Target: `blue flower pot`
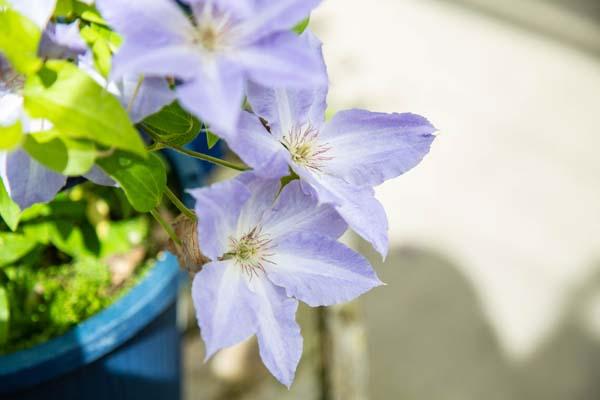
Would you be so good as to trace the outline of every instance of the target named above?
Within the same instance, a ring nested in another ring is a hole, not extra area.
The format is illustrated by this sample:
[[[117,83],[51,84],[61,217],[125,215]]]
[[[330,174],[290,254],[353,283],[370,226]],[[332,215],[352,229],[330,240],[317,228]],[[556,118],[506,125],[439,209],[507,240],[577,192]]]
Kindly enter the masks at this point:
[[[126,400],[180,399],[181,390],[181,340],[176,321],[176,308],[179,283],[185,275],[180,272],[176,258],[168,253],[147,274],[140,283],[114,304],[70,330],[66,334],[34,347],[0,357],[0,399],[39,400],[47,399]],[[211,167],[173,152],[165,152],[182,189],[200,186]],[[208,152],[200,137],[197,142],[190,145],[191,149]],[[218,156],[222,151],[215,147],[210,153]]]
[[[180,399],[180,336],[176,323],[176,303],[179,279],[179,270],[176,259],[169,255],[151,269],[142,281],[127,294],[108,308],[78,325],[64,335],[32,348],[0,357],[0,398],[5,399],[160,399]]]

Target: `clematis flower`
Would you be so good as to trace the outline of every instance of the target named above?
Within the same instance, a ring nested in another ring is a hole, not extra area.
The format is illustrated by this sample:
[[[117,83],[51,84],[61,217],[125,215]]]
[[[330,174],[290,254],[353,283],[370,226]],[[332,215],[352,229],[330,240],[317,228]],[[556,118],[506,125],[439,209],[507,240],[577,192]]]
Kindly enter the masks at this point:
[[[336,241],[346,228],[346,224],[330,206],[318,204],[315,198],[303,192],[298,181],[288,183],[277,197],[280,187],[279,180],[261,180],[248,172],[233,180],[222,182],[209,187],[189,191],[196,200],[199,242],[202,253],[211,260],[194,278],[192,292],[197,315],[208,358],[221,348],[238,343],[253,335],[257,336],[261,358],[268,369],[278,380],[289,387],[292,383],[302,350],[302,338],[295,317],[299,299],[311,306],[331,305],[351,300],[381,283],[365,258]]]
[[[57,0],[5,0],[9,5],[22,15],[28,18],[32,21],[42,30],[44,30],[55,9]]]
[[[165,106],[175,101],[176,97],[174,91],[170,89],[168,83],[165,78],[151,77],[140,80],[140,76],[125,76],[116,81],[108,80],[95,69],[93,59],[91,52],[88,52],[79,58],[78,66],[85,71],[101,86],[118,98],[123,107],[127,109],[130,117],[136,124],[146,117],[159,111]]]
[[[28,207],[37,202],[46,202],[52,199],[57,192],[63,187],[66,181],[66,177],[48,169],[33,159],[22,148],[10,152],[0,151],[0,177],[10,197],[23,209]],[[40,120],[33,120],[28,118],[23,107],[23,100],[22,91],[25,77],[14,71],[6,59],[0,54],[0,128],[20,123],[24,132],[39,131],[44,129],[44,123]],[[51,128],[50,124],[46,121],[46,128]]]
[[[76,59],[81,54],[85,53],[87,46],[81,37],[79,31],[79,21],[75,21],[69,24],[58,24],[50,22],[43,31],[39,49],[39,55],[44,58],[65,59]]]
[[[424,118],[416,114],[378,113],[355,109],[338,112],[329,122],[325,122],[327,85],[315,86],[297,90],[281,88],[272,88],[249,82],[247,91],[248,99],[255,114],[243,112],[235,135],[216,132],[225,138],[230,148],[259,174],[268,177],[279,177],[289,174],[289,167],[317,197],[320,202],[332,205],[355,232],[371,243],[378,252],[385,256],[388,248],[387,229],[387,219],[384,209],[374,196],[373,187],[402,174],[417,165],[428,152],[434,139],[435,128]],[[321,60],[321,67],[326,69],[322,59],[320,42],[309,32],[302,36]]]
[[[35,203],[50,201],[66,183],[66,177],[47,168],[32,158],[23,149],[17,149],[9,152],[0,151],[0,177],[10,197],[18,204],[21,209],[25,209]],[[56,0],[25,0],[21,1],[9,0],[10,6],[36,24],[43,32],[39,50],[40,55],[47,58],[60,56],[73,57],[85,50],[85,45],[78,35],[78,26],[73,24],[64,27],[48,22],[55,8]],[[0,53],[0,128],[20,123],[24,133],[41,131],[51,128],[49,121],[29,118],[24,111],[22,91],[25,78],[13,69],[7,60]]]
[[[316,84],[324,80],[318,59],[290,30],[294,24],[306,17],[321,0],[280,0],[271,2],[243,0],[187,0],[191,10],[191,18],[172,0],[128,0],[98,0],[96,4],[103,16],[124,38],[123,45],[115,56],[112,74],[115,79],[124,75],[173,76],[182,82],[177,88],[177,95],[182,105],[213,127],[228,132],[234,129],[239,116],[246,82],[251,81],[283,87],[299,87],[306,84]]]

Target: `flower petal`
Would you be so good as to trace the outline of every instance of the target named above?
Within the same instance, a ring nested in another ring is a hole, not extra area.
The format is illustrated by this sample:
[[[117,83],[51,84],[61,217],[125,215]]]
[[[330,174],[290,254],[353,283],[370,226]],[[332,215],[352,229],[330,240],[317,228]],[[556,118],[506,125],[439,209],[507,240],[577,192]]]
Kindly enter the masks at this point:
[[[228,133],[233,132],[239,119],[243,97],[243,89],[244,81],[242,73],[237,66],[224,60],[213,60],[213,62],[203,65],[203,68],[197,70],[193,80],[185,83],[177,87],[177,95],[184,107],[210,125],[213,130]]]
[[[32,21],[42,30],[43,30],[53,13],[56,5],[56,0],[6,0],[17,11]]]
[[[353,185],[366,186],[372,186],[380,184],[386,180],[400,175],[417,165],[429,151],[431,145],[435,137],[433,133],[437,130],[424,118],[414,114],[394,114],[378,113],[354,109],[337,113],[332,120],[326,123],[320,137],[331,148],[327,155],[333,158],[326,164],[326,172],[339,177]]]
[[[124,37],[125,43],[130,42],[143,46],[149,51],[156,47],[160,47],[187,42],[193,36],[194,28],[191,22],[174,0],[129,0],[125,1],[119,0],[96,0],[96,6],[102,15],[116,31]]]
[[[303,341],[299,327],[295,320],[295,316],[299,301],[287,297],[284,289],[273,285],[267,278],[250,280],[250,287],[256,295],[257,302],[255,313],[258,320],[258,328],[257,335],[260,354],[264,364],[278,380],[289,388],[293,381],[296,369],[301,357]]]
[[[66,183],[66,177],[48,169],[33,159],[24,151],[24,150],[20,149],[9,153],[4,152],[0,153],[0,176],[11,199],[17,203],[21,209],[25,209],[36,203],[44,203],[50,201]]]
[[[246,20],[243,29],[245,36],[261,38],[273,32],[286,31],[290,30],[298,23],[310,15],[311,12],[322,0],[279,0],[275,1],[265,0],[254,0],[255,6],[251,17]],[[232,0],[226,0],[228,4]]]
[[[49,23],[43,32],[38,52],[41,57],[46,58],[64,59],[69,58],[76,59],[78,55],[84,54],[88,47],[81,37],[79,31],[79,20],[69,24],[61,24]]]
[[[235,179],[244,184],[250,193],[250,196],[243,206],[239,216],[237,231],[238,235],[244,235],[257,226],[262,224],[265,216],[273,206],[281,185],[279,179],[263,179],[252,172],[247,172],[237,176]]]
[[[162,78],[152,77],[145,78],[140,86],[139,79],[129,76],[123,78],[118,84],[120,94],[119,98],[124,107],[128,108],[131,119],[135,122],[139,122],[148,116],[157,112],[165,106],[173,102],[176,98],[175,93],[169,86],[166,80]],[[130,105],[132,99],[135,94],[134,102]]]
[[[263,229],[267,233],[274,239],[293,233],[300,232],[315,232],[334,238],[340,237],[347,230],[347,225],[332,206],[325,204],[319,204],[316,197],[303,191],[299,180],[295,180],[286,185],[281,192],[272,210],[264,216]]]
[[[383,207],[375,197],[372,187],[359,187],[332,176],[321,174],[314,174],[294,164],[293,169],[308,185],[307,190],[311,189],[320,202],[333,205],[336,210],[340,215],[357,234],[372,244],[376,251],[385,257],[388,250],[388,238],[387,234],[388,228],[387,216]]]
[[[189,194],[196,199],[195,211],[198,218],[198,234],[199,242],[202,253],[214,261],[227,251],[229,238],[236,230],[238,217],[243,206],[250,196],[250,193],[244,184],[236,180],[228,180],[203,188],[188,190]]]
[[[291,87],[300,89],[306,87],[323,86],[327,84],[327,78],[323,63],[318,52],[310,46],[306,39],[301,38],[291,32],[286,31],[270,35],[251,45],[239,49],[235,54],[234,60],[244,66],[248,74],[249,79],[269,87]]]
[[[83,176],[87,179],[99,185],[106,186],[118,187],[118,184],[98,166],[95,165]]]
[[[288,295],[296,298],[314,307],[331,305],[349,301],[373,288],[382,284],[376,275],[368,261],[360,255],[334,239],[312,232],[302,232],[286,236],[277,242],[275,254],[272,258],[273,265],[269,264],[265,267],[270,280],[277,285],[285,288]]]
[[[197,71],[201,64],[201,57],[190,45],[176,45],[157,47],[150,47],[142,46],[138,43],[133,43],[126,40],[113,59],[113,68],[111,72],[111,79],[116,80],[128,75],[133,75],[137,76],[141,74],[148,76],[162,77],[171,75],[183,79],[190,79],[196,76]]]
[[[263,85],[250,81],[246,88],[248,100],[252,107],[253,112],[269,122],[272,134],[279,140],[295,125],[301,126],[309,123],[316,128],[320,128],[323,123],[327,105],[326,98],[328,89],[327,78],[327,72],[321,50],[322,44],[310,31],[306,31],[300,38],[313,54],[312,57],[320,62],[319,72],[322,76],[321,84],[300,88],[275,88],[269,83]]]
[[[192,295],[198,322],[201,330],[201,334],[206,346],[206,359],[210,358],[219,349],[239,343],[255,333],[257,328],[255,313],[257,296],[249,289],[242,271],[232,260],[213,262],[204,265],[201,271],[197,273],[193,280]]]
[[[8,126],[12,125],[24,117],[23,99],[24,98],[20,95],[10,93],[0,96],[0,126]]]
[[[288,175],[289,171],[289,153],[265,128],[257,117],[247,112],[243,111],[240,116],[237,127],[234,133],[217,132],[217,134],[225,139],[229,148],[235,152],[246,164],[253,168],[253,172],[266,178],[280,177]]]

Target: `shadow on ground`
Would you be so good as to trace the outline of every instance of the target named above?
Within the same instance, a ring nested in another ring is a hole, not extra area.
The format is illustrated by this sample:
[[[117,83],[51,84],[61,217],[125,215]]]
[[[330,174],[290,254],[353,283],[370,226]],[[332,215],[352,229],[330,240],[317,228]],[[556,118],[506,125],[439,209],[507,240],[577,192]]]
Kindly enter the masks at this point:
[[[555,331],[529,359],[519,362],[512,361],[504,357],[495,334],[488,322],[471,283],[452,262],[437,253],[411,248],[400,248],[392,251],[385,265],[374,263],[382,278],[389,286],[378,289],[365,298],[365,312],[369,338],[371,370],[371,391],[373,399],[485,400],[589,400],[600,398],[600,336],[592,329],[582,318],[598,298],[600,307],[600,273],[586,280],[585,284],[573,293],[571,303],[564,311],[561,323]]]

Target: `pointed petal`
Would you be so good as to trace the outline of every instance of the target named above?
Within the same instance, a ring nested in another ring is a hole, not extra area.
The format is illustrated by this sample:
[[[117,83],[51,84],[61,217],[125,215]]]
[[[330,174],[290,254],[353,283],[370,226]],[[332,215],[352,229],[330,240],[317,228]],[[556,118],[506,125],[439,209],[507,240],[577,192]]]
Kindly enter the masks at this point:
[[[272,211],[265,215],[263,226],[264,231],[268,233],[273,240],[292,233],[299,232],[316,232],[333,238],[337,238],[341,236],[347,228],[346,224],[331,205],[323,204],[319,204],[316,197],[303,191],[299,180],[295,180],[285,186],[277,199]]]
[[[300,176],[321,202],[333,205],[340,215],[357,234],[372,244],[375,249],[385,258],[388,250],[388,225],[387,218],[384,208],[375,197],[372,187],[359,187],[332,176],[322,174],[318,175],[312,173],[301,167],[293,166],[294,171]]]
[[[328,155],[333,159],[327,162],[326,171],[354,185],[367,186],[372,186],[380,184],[386,180],[400,175],[417,165],[429,151],[431,145],[435,137],[433,133],[437,130],[424,118],[414,114],[394,114],[378,113],[354,109],[337,113],[324,127],[321,136],[321,140],[325,141],[331,149]]]
[[[247,85],[247,92],[248,100],[256,114],[268,121],[271,127],[271,131],[276,138],[280,139],[295,125],[301,125],[309,124],[316,128],[320,128],[324,121],[326,106],[326,98],[328,89],[327,78],[327,72],[321,50],[322,44],[308,29],[300,38],[310,50],[313,58],[319,62],[319,73],[323,76],[319,79],[321,84],[304,86],[303,88],[274,88],[270,82],[265,85],[249,81]]]
[[[14,9],[31,20],[42,30],[43,30],[53,13],[56,5],[56,0],[7,0],[8,3],[11,4]]]
[[[149,51],[156,47],[164,47],[169,45],[186,43],[193,36],[194,28],[191,22],[174,0],[154,0],[150,1],[144,0],[96,0],[96,6],[102,15],[116,31],[124,37],[125,43],[130,42],[143,46]]]
[[[201,64],[201,58],[198,52],[188,45],[174,45],[158,47],[148,47],[140,45],[140,43],[132,42],[126,40],[113,59],[113,68],[111,72],[111,79],[116,80],[129,75],[142,75],[159,77],[171,75],[181,79],[190,79],[196,76],[197,70]]]
[[[88,47],[81,37],[79,31],[79,20],[69,24],[61,24],[49,23],[43,33],[39,47],[39,55],[44,58],[66,59],[67,58],[76,59],[78,55],[84,54]]]
[[[248,99],[254,112],[259,116],[269,122],[272,134],[275,139],[280,140],[295,126],[303,126],[309,124],[318,129],[323,122],[325,113],[327,88],[323,87],[313,90],[274,89],[249,82],[247,85],[247,91]]]
[[[235,133],[216,132],[226,140],[229,148],[235,152],[245,163],[253,169],[253,172],[266,178],[280,177],[288,175],[289,171],[289,152],[269,133],[256,116],[243,111],[240,116]]]
[[[299,22],[309,16],[311,12],[322,0],[281,0],[273,1],[257,0],[255,3],[254,11],[245,22],[245,26],[242,28],[246,37],[255,37],[260,38],[274,32],[285,31],[289,31]],[[232,0],[226,0],[228,4]]]
[[[48,169],[33,159],[23,150],[20,149],[9,153],[0,153],[0,176],[10,197],[18,204],[21,209],[25,209],[36,203],[44,203],[50,201],[66,183],[66,177],[56,173]]]
[[[202,67],[204,68],[198,70],[193,81],[187,82],[177,87],[177,95],[184,107],[210,125],[213,130],[228,133],[233,132],[239,119],[243,97],[243,87],[244,83],[243,76],[238,67],[224,60],[212,60],[215,61]]]
[[[290,87],[299,89],[306,87],[323,86],[327,84],[327,77],[322,60],[314,49],[309,46],[307,42],[293,33],[286,31],[270,35],[251,45],[240,49],[236,54],[235,60],[245,67],[250,80],[269,87]]]
[[[193,279],[192,295],[198,321],[206,348],[206,359],[210,358],[219,349],[239,343],[255,333],[257,328],[254,308],[257,296],[249,290],[246,280],[240,268],[232,260],[207,263]]]
[[[229,238],[236,230],[238,217],[243,206],[250,196],[250,193],[243,183],[236,180],[228,180],[203,188],[189,190],[190,195],[196,199],[195,211],[198,218],[198,233],[199,243],[202,253],[214,261],[227,251]]]
[[[9,94],[0,95],[0,126],[9,126],[14,124],[19,120],[23,118],[24,114],[23,103],[23,97],[19,95],[8,93]]]
[[[238,234],[245,234],[258,225],[262,225],[265,215],[273,206],[277,195],[280,189],[280,179],[264,179],[252,172],[246,172],[236,177],[236,180],[244,184],[251,194],[242,209],[238,221]]]
[[[273,285],[268,279],[258,278],[250,281],[251,288],[256,295],[257,302],[255,313],[258,319],[258,328],[257,335],[261,359],[270,372],[283,384],[289,388],[294,378],[295,372],[301,356],[303,340],[298,325],[295,320],[295,316],[299,301],[287,297],[284,289]]]
[[[104,172],[101,168],[96,165],[94,165],[90,171],[84,175],[85,178],[99,185],[106,186],[110,186],[117,187],[118,185],[113,179]]]
[[[150,77],[144,79],[140,86],[139,79],[129,76],[122,79],[118,86],[120,90],[120,99],[123,106],[129,109],[129,113],[132,120],[137,123],[146,117],[157,112],[165,106],[173,102],[176,98],[175,93],[169,86],[166,80],[162,78]],[[134,95],[133,104],[131,102]]]
[[[292,296],[312,306],[326,306],[349,301],[377,286],[382,284],[376,275],[368,261],[359,254],[331,238],[319,234],[308,232],[303,232],[285,236],[282,240],[277,241],[276,253],[272,258],[274,265],[267,265],[266,268],[269,279],[277,285],[285,288],[288,296]]]

